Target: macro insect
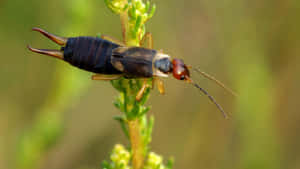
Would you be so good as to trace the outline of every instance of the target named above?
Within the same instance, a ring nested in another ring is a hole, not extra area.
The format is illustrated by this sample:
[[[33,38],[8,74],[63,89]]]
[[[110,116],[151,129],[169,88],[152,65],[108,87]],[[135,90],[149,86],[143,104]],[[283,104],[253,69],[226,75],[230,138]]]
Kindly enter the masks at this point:
[[[144,37],[141,41],[141,46],[148,39],[148,44],[147,48],[141,47],[127,47],[124,43],[106,35],[102,35],[101,38],[84,36],[67,38],[57,36],[39,28],[34,28],[31,30],[39,32],[62,47],[60,50],[46,49],[39,49],[33,48],[28,45],[28,49],[34,52],[55,57],[70,63],[71,65],[87,71],[97,73],[91,76],[93,80],[114,80],[122,77],[129,78],[144,78],[144,82],[136,97],[137,102],[141,99],[145,90],[148,86],[146,78],[153,78],[153,83],[157,84],[158,89],[160,93],[164,94],[164,87],[160,77],[168,77],[169,74],[172,74],[174,78],[185,81],[192,84],[203,92],[217,107],[223,114],[226,119],[228,116],[222,108],[210,94],[191,79],[189,69],[191,67],[184,64],[183,60],[175,58],[173,59],[168,55],[153,49],[153,42],[151,33],[146,33]],[[193,69],[207,78],[213,81],[234,95],[236,94],[220,82],[213,77],[197,69]]]

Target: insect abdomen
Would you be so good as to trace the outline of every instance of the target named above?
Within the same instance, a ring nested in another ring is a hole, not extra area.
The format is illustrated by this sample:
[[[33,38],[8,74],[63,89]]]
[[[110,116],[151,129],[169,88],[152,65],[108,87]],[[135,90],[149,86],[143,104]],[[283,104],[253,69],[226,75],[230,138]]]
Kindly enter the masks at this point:
[[[112,51],[115,47],[116,48],[120,46],[116,44],[106,40],[100,38],[88,37],[77,37],[73,38],[69,38],[65,47],[63,48],[64,52],[64,60],[77,67],[88,71],[103,74],[120,74],[121,72],[114,68],[111,63],[111,57]]]

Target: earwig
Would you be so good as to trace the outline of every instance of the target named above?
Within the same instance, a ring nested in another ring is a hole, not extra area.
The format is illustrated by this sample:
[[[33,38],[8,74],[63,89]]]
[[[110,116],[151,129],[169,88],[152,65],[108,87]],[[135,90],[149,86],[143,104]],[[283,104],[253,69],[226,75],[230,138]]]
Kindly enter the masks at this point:
[[[155,81],[160,93],[164,94],[164,87],[163,83],[160,79],[160,77],[167,77],[171,73],[175,79],[182,80],[192,84],[208,97],[216,106],[226,119],[228,116],[223,109],[210,94],[191,79],[190,74],[189,67],[184,64],[183,60],[174,58],[173,59],[168,55],[153,49],[152,35],[150,33],[146,33],[140,45],[142,45],[148,39],[148,48],[140,47],[128,47],[123,43],[111,37],[105,36],[101,36],[101,38],[91,37],[76,37],[66,38],[57,36],[47,32],[39,28],[34,28],[31,30],[39,32],[57,44],[61,46],[60,50],[46,49],[38,49],[28,46],[28,49],[33,52],[51,56],[65,61],[76,67],[87,71],[97,73],[91,77],[94,80],[114,80],[122,77],[129,78],[141,78],[145,79],[143,85],[137,95],[135,100],[139,101],[142,97],[144,92],[147,87],[147,78],[153,78],[153,84]],[[205,77],[215,82],[223,88],[234,95],[237,95],[235,93],[213,77],[197,69],[193,69]]]

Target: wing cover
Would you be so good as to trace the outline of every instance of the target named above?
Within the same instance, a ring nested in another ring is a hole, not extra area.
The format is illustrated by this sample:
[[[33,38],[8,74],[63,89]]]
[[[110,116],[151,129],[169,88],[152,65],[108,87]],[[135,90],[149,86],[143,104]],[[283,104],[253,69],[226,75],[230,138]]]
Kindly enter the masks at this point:
[[[115,49],[114,49],[112,53],[111,62],[114,67],[120,71],[124,73],[127,78],[152,77],[153,75],[153,59],[155,56],[157,52],[156,50],[146,49],[148,48],[134,47],[119,47]]]

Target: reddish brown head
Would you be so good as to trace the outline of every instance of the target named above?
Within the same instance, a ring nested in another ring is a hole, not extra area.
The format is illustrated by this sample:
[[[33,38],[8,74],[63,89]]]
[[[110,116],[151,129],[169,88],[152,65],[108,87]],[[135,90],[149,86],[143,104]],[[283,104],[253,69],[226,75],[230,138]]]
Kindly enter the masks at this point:
[[[225,118],[229,118],[227,114],[223,109],[210,94],[191,79],[190,76],[189,67],[184,64],[183,60],[179,59],[175,59],[171,60],[168,58],[171,58],[167,55],[161,53],[158,55],[159,59],[155,61],[154,66],[158,71],[157,76],[162,76],[165,74],[173,73],[174,78],[178,79],[179,80],[184,80],[189,83],[193,85],[197,88],[211,100],[223,114]],[[195,70],[207,78],[215,82],[220,85],[224,88],[227,89],[225,86],[213,77],[205,73],[200,71],[197,69],[192,69]]]
[[[186,80],[190,81],[190,73],[187,66],[184,64],[183,60],[179,59],[173,59],[172,63],[173,67],[173,72],[172,72],[174,77],[179,80]]]

